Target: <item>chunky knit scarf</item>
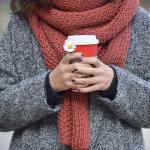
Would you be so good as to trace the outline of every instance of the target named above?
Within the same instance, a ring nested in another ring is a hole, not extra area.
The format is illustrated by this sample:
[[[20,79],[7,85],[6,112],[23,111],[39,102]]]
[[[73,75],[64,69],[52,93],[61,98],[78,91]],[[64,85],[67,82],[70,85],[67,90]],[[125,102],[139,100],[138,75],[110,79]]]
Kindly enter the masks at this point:
[[[68,35],[89,34],[96,35],[100,42],[98,46],[98,58],[102,61],[107,64],[113,64],[120,67],[124,67],[127,55],[127,52],[129,45],[131,28],[130,30],[130,23],[132,19],[136,12],[139,2],[138,0],[51,0],[54,6],[48,10],[40,9],[36,11],[29,15],[29,22],[35,36],[41,47],[41,52],[46,65],[48,69],[54,69],[59,63],[62,59],[64,55],[63,45],[65,40]],[[63,102],[61,109],[59,113],[58,118],[59,138],[61,143],[65,145],[70,145],[73,149],[80,150],[84,150],[89,149],[90,138],[89,115],[89,108],[88,95],[86,94],[75,93],[68,90]]]

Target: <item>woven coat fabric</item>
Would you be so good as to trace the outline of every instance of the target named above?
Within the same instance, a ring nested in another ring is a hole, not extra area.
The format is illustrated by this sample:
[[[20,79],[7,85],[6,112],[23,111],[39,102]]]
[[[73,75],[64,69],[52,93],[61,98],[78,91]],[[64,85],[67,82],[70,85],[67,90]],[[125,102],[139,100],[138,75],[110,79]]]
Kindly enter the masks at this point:
[[[127,51],[129,46],[130,36],[130,23],[137,10],[139,2],[138,0],[116,0],[112,1],[102,0],[65,0],[61,1],[57,0],[52,0],[53,7],[47,10],[45,9],[40,9],[31,13],[28,18],[31,27],[33,31],[36,38],[40,45],[43,58],[48,69],[54,69],[59,63],[62,59],[64,55],[63,45],[68,35],[91,34],[96,35],[100,42],[98,46],[98,58],[102,61],[107,64],[113,64],[120,67],[124,67],[127,55]],[[72,149],[81,150],[85,150],[89,148],[90,138],[89,120],[88,119],[89,115],[89,111],[88,94],[74,93],[68,90],[63,102],[58,118],[59,138],[61,143],[65,145],[70,145]]]

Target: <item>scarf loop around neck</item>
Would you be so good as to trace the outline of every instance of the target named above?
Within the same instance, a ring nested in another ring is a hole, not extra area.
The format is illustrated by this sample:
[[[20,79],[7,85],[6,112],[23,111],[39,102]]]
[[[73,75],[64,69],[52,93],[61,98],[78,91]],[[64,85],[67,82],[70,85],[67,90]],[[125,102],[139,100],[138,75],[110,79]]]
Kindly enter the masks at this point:
[[[98,58],[102,61],[107,64],[111,64],[115,65],[119,67],[124,67],[126,59],[129,46],[131,29],[130,24],[132,19],[136,13],[139,4],[138,0],[75,0],[51,0],[54,6],[48,10],[41,9],[32,13],[28,17],[29,23],[34,34],[40,46],[42,55],[47,68],[53,70],[59,63],[62,59],[65,54],[63,49],[63,45],[68,35],[91,34],[96,35],[100,42],[98,46]],[[62,104],[61,109],[58,115],[58,119],[59,139],[61,144],[68,145],[74,150],[88,150],[90,142],[90,135],[89,112],[89,106],[88,94],[79,93],[75,93],[68,89],[65,96]]]

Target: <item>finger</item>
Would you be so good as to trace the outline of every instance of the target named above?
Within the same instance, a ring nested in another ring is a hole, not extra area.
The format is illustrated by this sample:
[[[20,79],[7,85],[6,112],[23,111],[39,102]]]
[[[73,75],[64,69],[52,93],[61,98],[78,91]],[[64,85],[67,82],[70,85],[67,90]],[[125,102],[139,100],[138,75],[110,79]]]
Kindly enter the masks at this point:
[[[95,67],[99,67],[103,64],[98,58],[94,57],[84,57],[82,61],[82,63],[89,64],[90,66],[90,64],[94,66]]]
[[[67,73],[63,75],[62,74],[62,78],[64,82],[69,81],[75,82],[73,80],[74,78],[79,79],[77,78],[82,78],[86,75],[75,73]]]
[[[73,74],[72,79],[75,78],[82,78],[88,76],[86,74],[74,73]]]
[[[89,85],[77,84],[76,84],[70,81],[67,81],[66,84],[67,87],[73,89],[78,90],[80,88],[84,88],[88,86]]]
[[[72,89],[76,89],[83,88],[87,87],[89,85],[83,84],[74,84],[72,88]]]
[[[73,92],[81,92],[77,89],[81,88],[85,88],[89,85],[84,85],[80,84],[82,85],[77,85],[74,87],[72,89]]]
[[[94,68],[92,66],[88,64],[75,63],[73,64],[64,65],[62,66],[63,72],[72,72],[77,71],[77,68],[80,67],[87,67],[91,68],[89,67]]]
[[[96,68],[93,68],[81,67],[77,67],[75,71],[79,73],[90,75],[97,75],[101,72]]]
[[[67,53],[63,58],[63,62],[64,64],[68,64],[73,60],[78,59],[82,59],[83,55],[84,54],[76,52],[74,53]]]
[[[79,88],[78,91],[82,93],[87,93],[97,91],[101,89],[99,84],[97,84],[84,88]]]
[[[90,64],[81,63],[80,62],[78,66],[85,67],[93,68],[94,67]]]
[[[73,81],[74,82],[77,84],[84,84],[89,85],[96,84],[100,83],[102,79],[98,76],[94,76],[96,77],[86,78],[74,78]]]

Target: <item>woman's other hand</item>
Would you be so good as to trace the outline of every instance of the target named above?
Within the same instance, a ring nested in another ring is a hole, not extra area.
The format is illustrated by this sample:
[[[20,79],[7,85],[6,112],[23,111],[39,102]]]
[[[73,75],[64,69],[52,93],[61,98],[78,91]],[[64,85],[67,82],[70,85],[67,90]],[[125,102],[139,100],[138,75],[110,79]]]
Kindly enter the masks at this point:
[[[110,86],[114,77],[114,73],[113,69],[109,66],[100,61],[98,58],[90,57],[84,57],[82,63],[85,64],[93,65],[93,68],[91,67],[78,66],[76,69],[77,70],[76,72],[81,74],[85,74],[89,76],[90,74],[90,77],[84,78],[73,78],[74,82],[77,84],[90,85],[86,87],[81,87],[77,89],[79,92],[83,93],[87,93],[100,90],[103,91],[107,90]]]
[[[84,73],[82,74],[76,72],[78,67],[88,68],[92,68],[92,66],[88,64],[78,63],[70,63],[77,60],[81,60],[82,62],[83,56],[81,53],[69,53],[65,55],[63,59],[55,69],[50,73],[49,78],[51,80],[49,80],[52,87],[55,92],[58,92],[70,89],[74,89],[76,90],[80,88],[84,88],[88,86],[87,84],[80,84],[74,83],[73,77],[74,78],[76,79],[84,77],[85,75]]]

